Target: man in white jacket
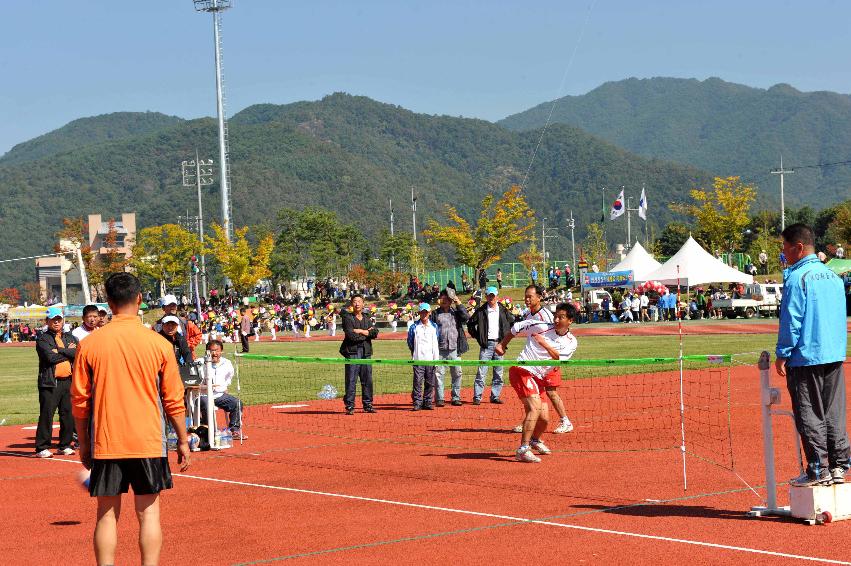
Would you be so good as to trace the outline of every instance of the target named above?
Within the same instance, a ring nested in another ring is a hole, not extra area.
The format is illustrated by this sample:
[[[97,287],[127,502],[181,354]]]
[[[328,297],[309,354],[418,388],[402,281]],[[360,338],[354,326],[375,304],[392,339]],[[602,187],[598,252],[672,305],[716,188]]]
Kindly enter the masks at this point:
[[[431,306],[427,303],[420,303],[419,308],[419,319],[408,330],[407,343],[414,360],[439,360],[439,348],[438,327],[430,320]],[[433,410],[434,406],[435,380],[435,366],[429,365],[414,365],[413,370],[413,385],[411,394],[413,405],[413,411],[423,410]]]

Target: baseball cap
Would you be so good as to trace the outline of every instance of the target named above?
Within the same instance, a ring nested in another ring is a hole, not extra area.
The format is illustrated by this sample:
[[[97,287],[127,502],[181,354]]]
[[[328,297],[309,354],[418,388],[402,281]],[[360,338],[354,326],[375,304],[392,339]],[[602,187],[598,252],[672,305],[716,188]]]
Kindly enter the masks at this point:
[[[53,319],[58,317],[60,318],[64,318],[63,310],[62,307],[50,307],[47,309],[46,318],[49,319]]]
[[[164,317],[161,321],[163,325],[167,323],[172,322],[179,325],[181,323],[180,322],[179,318],[173,315],[171,315]]]
[[[486,295],[498,295],[498,291],[497,287],[493,286],[489,286],[486,290]]]
[[[427,303],[424,302],[419,304],[418,310],[421,312],[422,311],[429,311],[430,313],[431,308],[431,304]]]
[[[178,304],[177,298],[173,295],[172,294],[168,294],[163,297],[161,301],[161,305],[164,306],[172,304]]]

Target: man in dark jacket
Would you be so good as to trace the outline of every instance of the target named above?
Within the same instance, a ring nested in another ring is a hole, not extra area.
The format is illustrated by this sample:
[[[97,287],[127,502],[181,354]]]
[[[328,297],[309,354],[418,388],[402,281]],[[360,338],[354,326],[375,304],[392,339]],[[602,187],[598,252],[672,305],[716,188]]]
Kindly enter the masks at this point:
[[[174,315],[168,315],[162,318],[162,330],[158,333],[162,336],[172,345],[178,365],[182,368],[189,366],[193,359],[190,347],[184,335],[179,332],[180,319]]]
[[[372,353],[371,340],[377,337],[378,332],[368,316],[363,315],[364,298],[359,294],[352,294],[350,301],[350,309],[342,311],[342,322],[344,334],[344,339],[340,348],[340,354],[349,359],[366,359],[371,357]],[[356,385],[359,377],[361,386],[363,409],[365,413],[377,413],[372,404],[373,397],[372,366],[368,364],[345,364],[345,386],[344,403],[347,416],[354,414]]]
[[[71,447],[74,431],[74,422],[71,410],[70,389],[73,363],[77,350],[78,341],[71,333],[63,331],[64,321],[62,307],[50,307],[47,312],[47,330],[39,335],[36,346],[39,362],[38,382],[40,413],[37,429],[35,449],[37,458],[52,458],[50,450],[52,436],[54,415],[58,409],[60,421],[59,440],[57,454],[70,455],[75,453]]]
[[[480,347],[479,360],[503,360],[502,356],[494,352],[496,346],[510,330],[514,318],[505,307],[497,301],[497,288],[492,286],[487,288],[486,293],[487,301],[475,310],[467,324],[467,328],[471,336],[478,341]],[[503,367],[493,367],[490,399],[491,403],[501,404],[500,395],[503,384]],[[480,366],[475,377],[474,385],[473,404],[477,405],[481,403],[481,399],[485,386],[485,378],[487,371],[487,366]]]
[[[439,297],[440,308],[431,316],[438,329],[439,355],[441,360],[456,360],[469,349],[465,333],[465,324],[470,318],[469,313],[462,305],[453,289],[447,288],[440,292]],[[462,405],[460,394],[462,375],[462,366],[450,366],[452,406],[458,406]],[[444,406],[444,377],[447,366],[437,366],[435,374],[435,402],[438,407]]]

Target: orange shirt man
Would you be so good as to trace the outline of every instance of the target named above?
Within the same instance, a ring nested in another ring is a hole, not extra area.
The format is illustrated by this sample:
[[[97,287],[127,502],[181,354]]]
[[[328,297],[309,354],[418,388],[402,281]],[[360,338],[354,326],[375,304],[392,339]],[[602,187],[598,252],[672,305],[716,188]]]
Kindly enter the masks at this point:
[[[178,434],[178,461],[183,472],[189,466],[189,449],[185,425],[184,392],[173,350],[164,338],[144,327],[136,315],[142,298],[138,279],[130,273],[115,273],[105,283],[108,302],[113,314],[112,322],[87,338],[76,356],[71,390],[73,414],[78,428],[81,462],[91,472],[89,491],[98,501],[97,522],[94,537],[96,559],[99,564],[114,564],[117,541],[117,520],[121,506],[121,494],[133,488],[136,510],[140,524],[139,541],[143,565],[158,564],[162,540],[159,516],[159,491],[173,487],[166,451],[166,416]]]

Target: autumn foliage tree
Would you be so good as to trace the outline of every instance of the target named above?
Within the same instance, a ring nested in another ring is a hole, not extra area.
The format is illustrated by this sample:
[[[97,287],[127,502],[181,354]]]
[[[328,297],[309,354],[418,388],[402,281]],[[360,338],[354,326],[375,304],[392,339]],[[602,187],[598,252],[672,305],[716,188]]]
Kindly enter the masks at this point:
[[[756,190],[753,186],[744,184],[739,177],[715,177],[712,190],[694,189],[689,192],[694,202],[690,204],[673,204],[669,206],[674,210],[689,215],[695,219],[696,232],[695,237],[709,252],[722,251],[733,252],[742,245],[744,232],[751,222],[749,215],[750,207],[756,196]]]
[[[12,287],[0,290],[0,303],[13,305],[14,307],[20,303],[20,294],[19,289]]]
[[[188,278],[189,270],[188,265],[192,256],[201,253],[201,244],[197,235],[176,224],[164,224],[166,225],[148,227],[139,231],[133,246],[130,262],[131,267],[141,276],[160,281],[162,286],[172,288],[185,284]]]
[[[275,243],[272,234],[262,236],[256,246],[252,246],[247,239],[248,227],[235,229],[233,239],[229,242],[223,228],[217,224],[213,224],[214,237],[207,239],[207,252],[213,255],[221,267],[222,273],[229,278],[234,288],[241,293],[250,292],[260,280],[271,276],[270,262]]]
[[[475,280],[478,280],[479,272],[499,260],[510,246],[527,241],[534,226],[534,213],[529,207],[524,197],[520,186],[514,185],[497,200],[493,194],[487,195],[482,201],[480,216],[474,225],[461,216],[453,206],[446,205],[444,212],[448,223],[442,224],[432,219],[428,221],[428,227],[423,233],[429,243],[443,242],[454,249],[456,259],[465,265],[475,268]]]

